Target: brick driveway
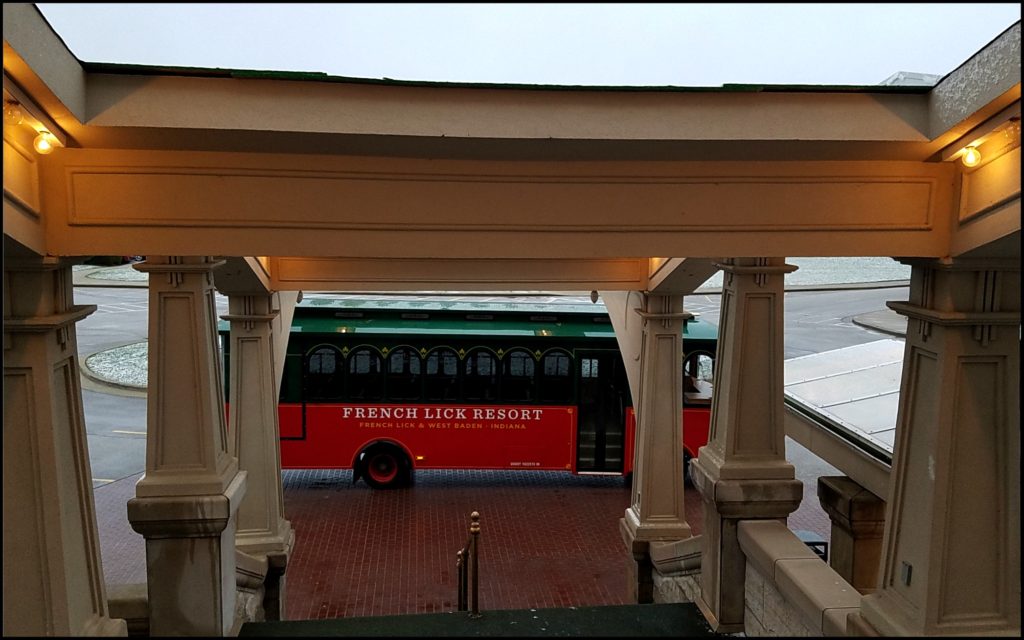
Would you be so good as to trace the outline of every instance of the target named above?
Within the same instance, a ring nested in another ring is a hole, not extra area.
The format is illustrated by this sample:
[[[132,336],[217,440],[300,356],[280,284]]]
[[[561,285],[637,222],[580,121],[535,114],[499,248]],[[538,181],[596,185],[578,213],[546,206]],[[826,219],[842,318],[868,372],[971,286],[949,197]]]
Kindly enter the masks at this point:
[[[575,476],[561,472],[465,471],[418,471],[412,488],[374,492],[361,483],[351,485],[351,471],[286,471],[286,512],[296,531],[298,548],[288,568],[287,616],[294,618],[324,618],[449,611],[456,607],[455,553],[468,538],[469,514],[475,510],[481,513],[480,560],[480,605],[482,609],[539,608],[625,603],[626,554],[616,522],[630,503],[630,491],[621,477]]]
[[[467,539],[469,515],[474,509],[481,513],[480,562],[480,604],[482,609],[515,609],[626,604],[627,557],[617,524],[630,502],[630,491],[621,477],[575,476],[563,472],[499,471],[418,471],[412,488],[379,492],[351,482],[351,471],[333,470],[284,471],[286,516],[296,531],[296,548],[288,568],[286,614],[290,620],[453,611],[456,600],[455,553]],[[105,576],[109,585],[145,581],[144,541],[127,525],[125,503],[133,494],[139,474],[95,489]],[[791,527],[813,529],[828,538],[828,522],[810,490],[800,510],[791,516]],[[702,530],[703,516],[699,494],[689,487],[685,496],[687,519],[695,535]]]

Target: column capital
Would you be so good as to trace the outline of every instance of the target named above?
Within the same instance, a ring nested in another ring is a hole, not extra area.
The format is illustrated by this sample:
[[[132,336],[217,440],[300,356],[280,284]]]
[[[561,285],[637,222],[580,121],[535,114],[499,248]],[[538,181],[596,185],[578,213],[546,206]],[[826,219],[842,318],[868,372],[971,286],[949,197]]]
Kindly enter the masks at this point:
[[[786,264],[783,258],[772,258],[761,257],[757,258],[727,258],[713,264],[724,272],[723,288],[727,290],[735,288],[743,283],[747,285],[752,284],[759,289],[768,286],[770,276],[783,276],[798,269],[796,265]],[[782,278],[777,282],[777,288],[781,290],[783,285]]]
[[[22,317],[14,316],[4,318],[4,331],[12,333],[40,333],[57,330],[77,322],[89,316],[97,310],[97,305],[72,305],[66,312],[39,316]]]

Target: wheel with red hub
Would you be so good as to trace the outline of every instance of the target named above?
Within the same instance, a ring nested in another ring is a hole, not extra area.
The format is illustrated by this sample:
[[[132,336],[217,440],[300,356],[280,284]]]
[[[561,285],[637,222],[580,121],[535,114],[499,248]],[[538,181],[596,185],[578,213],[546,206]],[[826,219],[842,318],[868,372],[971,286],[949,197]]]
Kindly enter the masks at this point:
[[[397,447],[385,444],[370,447],[360,455],[360,474],[369,486],[379,489],[386,489],[404,486],[408,483],[411,469],[407,456]]]

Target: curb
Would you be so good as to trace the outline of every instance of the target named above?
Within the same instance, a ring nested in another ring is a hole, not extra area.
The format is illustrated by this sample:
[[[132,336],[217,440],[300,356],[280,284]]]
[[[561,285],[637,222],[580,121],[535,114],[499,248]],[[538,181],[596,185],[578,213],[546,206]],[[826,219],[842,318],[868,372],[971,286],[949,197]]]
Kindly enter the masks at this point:
[[[911,284],[909,280],[899,280],[895,281],[885,281],[853,283],[814,284],[785,286],[784,292],[822,291],[845,290],[867,290],[891,288],[900,288],[907,287]],[[723,288],[719,287],[711,289],[696,289],[691,295],[721,294]]]
[[[852,323],[867,329],[873,330],[900,338],[906,339],[906,332],[887,328],[880,325],[869,322],[863,320],[859,320],[857,316],[850,319]]]
[[[143,386],[120,382],[116,380],[100,375],[90,368],[87,363],[88,358],[98,354],[120,349],[137,343],[136,341],[125,345],[100,350],[84,356],[79,356],[79,369],[82,376],[92,383],[111,391],[117,392],[121,392],[120,395],[128,395],[136,397],[145,396],[148,392],[148,384]]]

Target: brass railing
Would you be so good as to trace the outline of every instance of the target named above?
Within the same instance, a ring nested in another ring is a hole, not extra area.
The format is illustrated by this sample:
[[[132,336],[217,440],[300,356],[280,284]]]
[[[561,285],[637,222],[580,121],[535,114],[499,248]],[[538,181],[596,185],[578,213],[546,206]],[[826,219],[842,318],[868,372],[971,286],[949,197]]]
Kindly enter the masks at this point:
[[[458,580],[458,611],[469,611],[470,592],[472,596],[471,616],[479,616],[479,581],[478,558],[478,541],[480,532],[479,513],[475,511],[470,514],[469,538],[463,548],[456,553],[456,565]]]

